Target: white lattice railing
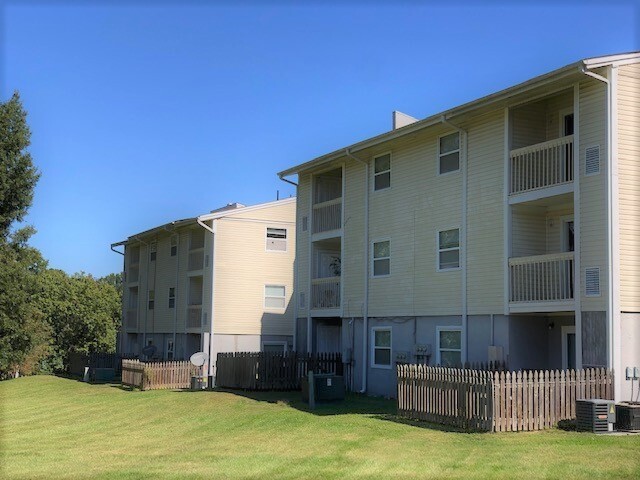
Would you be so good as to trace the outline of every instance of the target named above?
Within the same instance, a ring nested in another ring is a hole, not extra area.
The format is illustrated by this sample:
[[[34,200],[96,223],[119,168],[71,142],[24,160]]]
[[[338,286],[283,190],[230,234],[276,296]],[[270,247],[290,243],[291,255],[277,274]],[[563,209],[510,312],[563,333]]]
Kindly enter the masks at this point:
[[[131,309],[126,311],[126,321],[125,325],[127,330],[133,330],[137,329],[137,310],[135,309]]]
[[[342,198],[340,197],[335,199],[313,205],[313,233],[318,233],[340,229],[341,227],[342,205]]]
[[[199,249],[190,251],[188,258],[188,271],[195,271],[203,269],[204,259],[204,248]]]
[[[332,277],[328,278],[311,279],[311,308],[315,309],[336,308],[340,308],[340,277]]]
[[[186,325],[187,328],[201,328],[202,324],[202,309],[201,305],[190,305],[188,308],[187,320]]]
[[[510,193],[514,194],[565,183],[573,181],[573,135],[572,135],[510,151],[510,164],[511,170]]]
[[[510,302],[536,302],[572,300],[574,296],[574,252],[569,252],[562,253],[513,258],[509,258],[510,284]]]

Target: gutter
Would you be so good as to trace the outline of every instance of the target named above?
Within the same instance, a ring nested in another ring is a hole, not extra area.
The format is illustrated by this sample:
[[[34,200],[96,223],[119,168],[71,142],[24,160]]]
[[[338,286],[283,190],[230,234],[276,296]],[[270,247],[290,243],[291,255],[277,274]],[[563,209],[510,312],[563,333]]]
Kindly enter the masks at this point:
[[[614,288],[619,271],[618,234],[614,231],[618,223],[617,194],[618,185],[617,180],[617,148],[614,149],[614,140],[617,136],[617,111],[615,103],[615,97],[617,86],[617,66],[614,64],[607,67],[608,78],[595,73],[588,70],[586,66],[582,66],[580,71],[584,74],[593,78],[605,84],[607,89],[607,109],[606,113],[607,123],[606,137],[607,147],[607,158],[608,162],[606,171],[607,175],[606,183],[607,187],[607,259],[608,263],[607,276],[608,283],[607,288],[608,297],[607,302],[607,309],[609,313],[607,336],[607,358],[610,368],[614,369],[620,362],[620,351],[616,352],[615,346],[619,344],[619,318],[620,310],[617,296],[618,292]],[[621,376],[618,375],[614,384],[614,398],[619,399],[621,395]]]
[[[366,393],[367,389],[368,355],[368,315],[369,293],[369,265],[370,261],[369,256],[369,199],[370,187],[369,183],[370,173],[370,169],[369,162],[361,159],[353,155],[348,147],[344,152],[346,156],[364,165],[365,169],[364,225],[365,252],[364,285],[363,316],[363,339],[362,362],[362,388],[358,393]]]

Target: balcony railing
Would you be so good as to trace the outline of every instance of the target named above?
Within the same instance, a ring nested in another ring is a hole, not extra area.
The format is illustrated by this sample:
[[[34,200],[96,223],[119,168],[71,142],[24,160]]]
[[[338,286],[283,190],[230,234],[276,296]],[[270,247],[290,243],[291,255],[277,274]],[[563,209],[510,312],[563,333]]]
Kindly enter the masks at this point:
[[[572,300],[574,296],[574,252],[569,252],[562,253],[514,258],[509,258],[510,282],[510,302],[552,302]]]
[[[204,259],[204,248],[189,251],[188,262],[188,271],[195,271],[203,269]]]
[[[313,233],[319,233],[341,229],[342,204],[342,198],[340,197],[335,199],[319,203],[313,205]]]
[[[541,188],[567,183],[573,181],[573,134],[550,141],[512,150],[510,154],[511,177],[510,184],[510,194],[521,193]]]
[[[201,328],[202,324],[202,305],[188,305],[188,310],[186,326],[188,328]]]
[[[137,310],[135,309],[129,309],[126,313],[126,321],[125,326],[127,330],[133,330],[137,329]]]
[[[327,278],[312,279],[311,284],[311,308],[315,309],[340,308],[340,277],[331,277]]]

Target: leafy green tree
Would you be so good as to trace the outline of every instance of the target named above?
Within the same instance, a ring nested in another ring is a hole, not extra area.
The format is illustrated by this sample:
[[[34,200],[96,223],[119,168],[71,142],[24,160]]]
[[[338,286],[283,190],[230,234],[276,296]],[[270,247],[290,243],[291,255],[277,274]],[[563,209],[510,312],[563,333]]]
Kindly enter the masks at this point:
[[[99,282],[106,283],[115,287],[121,298],[123,293],[123,282],[121,273],[112,273],[98,279]]]
[[[114,286],[97,280],[89,275],[82,273],[71,276],[60,270],[49,269],[42,274],[42,290],[38,301],[39,307],[52,330],[51,351],[48,362],[52,370],[60,371],[67,365],[69,353],[115,352],[117,334],[120,324],[120,295]]]
[[[7,377],[18,371],[27,358],[33,366],[47,353],[49,329],[32,300],[39,290],[38,275],[47,265],[38,251],[27,244],[28,239],[34,232],[33,228],[27,227],[12,231],[15,222],[23,220],[33,199],[33,190],[39,176],[27,150],[30,143],[30,133],[26,120],[26,113],[22,107],[18,94],[14,93],[10,100],[0,104],[0,293],[0,369],[0,378]]]

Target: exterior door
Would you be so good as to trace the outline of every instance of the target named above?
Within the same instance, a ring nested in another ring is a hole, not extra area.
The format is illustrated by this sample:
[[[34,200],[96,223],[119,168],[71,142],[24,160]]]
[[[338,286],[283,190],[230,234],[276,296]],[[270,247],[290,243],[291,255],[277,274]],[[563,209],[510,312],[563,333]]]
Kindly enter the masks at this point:
[[[562,369],[576,369],[576,339],[575,326],[563,326],[561,330],[562,342]]]
[[[333,325],[319,324],[317,327],[317,338],[316,349],[317,353],[336,353],[341,352],[341,339],[340,337],[341,327],[337,325]]]

